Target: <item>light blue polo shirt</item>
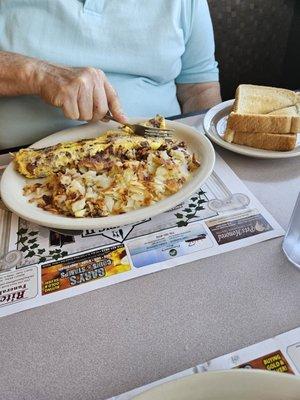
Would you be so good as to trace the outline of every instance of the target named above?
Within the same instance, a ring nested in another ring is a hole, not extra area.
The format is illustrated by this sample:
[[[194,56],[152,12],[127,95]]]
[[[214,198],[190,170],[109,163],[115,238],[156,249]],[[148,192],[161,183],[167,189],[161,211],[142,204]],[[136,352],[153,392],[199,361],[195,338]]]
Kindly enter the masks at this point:
[[[189,83],[218,81],[218,70],[214,55],[214,46],[213,31],[208,6],[206,0],[41,0],[0,0],[0,50],[15,52],[45,60],[77,67],[92,66],[103,70],[118,93],[125,112],[130,116],[150,117],[158,113],[167,116],[181,113],[176,96],[176,83]],[[18,98],[0,98],[0,148],[27,144],[58,130],[79,123],[65,119],[61,110],[51,107],[35,96],[22,96]]]

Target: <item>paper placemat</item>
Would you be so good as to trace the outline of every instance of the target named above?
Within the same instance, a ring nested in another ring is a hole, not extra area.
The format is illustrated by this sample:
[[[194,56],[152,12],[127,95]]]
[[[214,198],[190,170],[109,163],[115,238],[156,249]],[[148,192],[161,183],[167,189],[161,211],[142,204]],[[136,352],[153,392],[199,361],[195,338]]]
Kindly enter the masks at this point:
[[[87,292],[130,279],[244,247],[283,235],[284,231],[275,220],[221,158],[217,155],[215,167],[211,176],[201,188],[195,188],[195,193],[185,203],[179,204],[176,208],[155,217],[144,220],[134,224],[111,229],[85,230],[79,235],[72,236],[58,233],[23,220],[0,206],[0,254],[15,251],[13,255],[22,259],[18,266],[8,271],[0,273],[0,317]],[[182,121],[200,128],[203,116],[188,117]]]

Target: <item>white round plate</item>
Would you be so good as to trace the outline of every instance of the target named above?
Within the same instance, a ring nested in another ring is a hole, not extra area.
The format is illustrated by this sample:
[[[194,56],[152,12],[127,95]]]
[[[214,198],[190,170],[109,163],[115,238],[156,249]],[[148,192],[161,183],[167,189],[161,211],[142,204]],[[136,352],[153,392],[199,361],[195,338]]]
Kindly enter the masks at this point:
[[[299,400],[300,388],[300,378],[290,374],[257,370],[251,371],[241,369],[235,370],[200,373],[167,383],[161,385],[149,390],[134,398],[134,400],[284,400]]]
[[[213,147],[207,138],[196,130],[188,126],[175,121],[167,121],[167,126],[175,129],[174,136],[186,143],[189,150],[195,153],[196,157],[201,161],[201,166],[196,170],[192,179],[186,184],[175,194],[150,206],[119,215],[95,218],[75,218],[56,215],[41,209],[29,202],[22,192],[23,188],[28,181],[14,169],[13,161],[5,170],[1,180],[1,197],[6,206],[12,211],[21,217],[37,224],[58,229],[79,230],[95,228],[107,228],[134,223],[161,213],[174,207],[189,197],[198,188],[202,185],[212,172],[215,160],[215,153]],[[85,138],[91,138],[99,136],[109,129],[117,128],[118,124],[112,122],[100,122],[91,124],[85,124],[78,127],[67,129],[53,134],[35,143],[30,147],[37,148],[42,148],[66,141],[73,141]],[[143,119],[132,119],[131,122],[137,122]]]
[[[300,135],[298,135],[298,139],[297,143],[296,148],[290,151],[275,151],[259,149],[227,142],[223,139],[226,128],[228,115],[231,111],[234,100],[229,100],[224,102],[217,105],[209,110],[205,115],[203,123],[204,129],[206,133],[212,141],[221,146],[236,153],[248,156],[259,158],[288,158],[293,157],[300,156]]]

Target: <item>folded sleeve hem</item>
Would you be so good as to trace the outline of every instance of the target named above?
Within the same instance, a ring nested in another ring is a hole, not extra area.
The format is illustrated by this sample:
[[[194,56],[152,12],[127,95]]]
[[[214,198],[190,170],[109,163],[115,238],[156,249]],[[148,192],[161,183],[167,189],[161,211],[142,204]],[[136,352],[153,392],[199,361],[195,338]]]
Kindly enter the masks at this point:
[[[219,81],[219,72],[217,71],[213,71],[215,72],[200,73],[186,74],[182,74],[178,76],[175,80],[176,83],[193,83],[212,82]]]

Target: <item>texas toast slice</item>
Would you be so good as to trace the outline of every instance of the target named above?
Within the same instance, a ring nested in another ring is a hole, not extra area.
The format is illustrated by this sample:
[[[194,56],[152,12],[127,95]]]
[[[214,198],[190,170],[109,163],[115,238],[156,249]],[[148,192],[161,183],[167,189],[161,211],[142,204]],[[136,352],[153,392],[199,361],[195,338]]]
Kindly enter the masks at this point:
[[[237,132],[254,133],[267,133],[287,134],[300,132],[300,94],[289,90],[255,85],[240,85],[236,92],[236,96],[232,111],[229,116],[227,128]]]

